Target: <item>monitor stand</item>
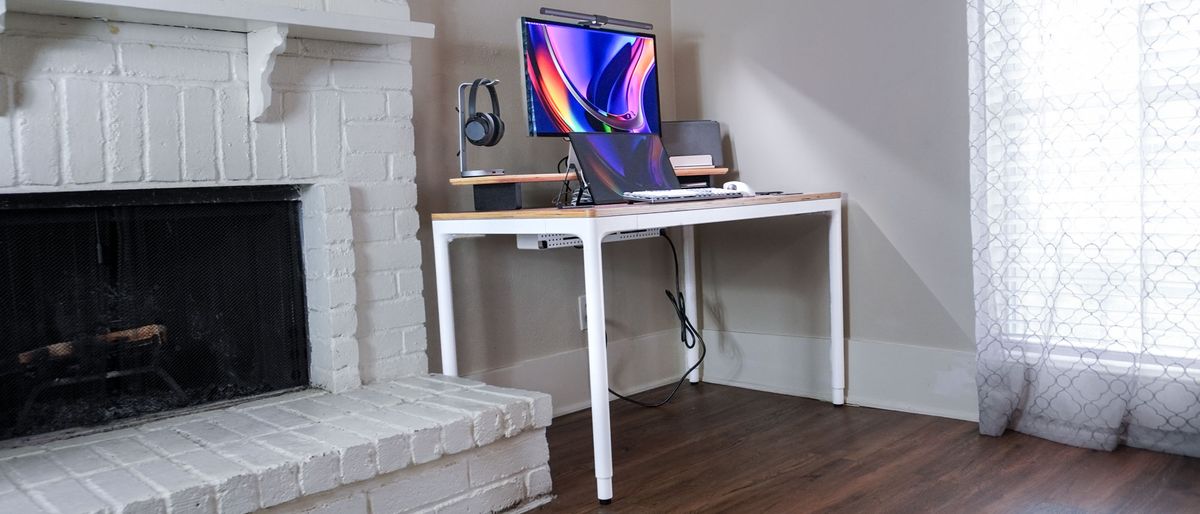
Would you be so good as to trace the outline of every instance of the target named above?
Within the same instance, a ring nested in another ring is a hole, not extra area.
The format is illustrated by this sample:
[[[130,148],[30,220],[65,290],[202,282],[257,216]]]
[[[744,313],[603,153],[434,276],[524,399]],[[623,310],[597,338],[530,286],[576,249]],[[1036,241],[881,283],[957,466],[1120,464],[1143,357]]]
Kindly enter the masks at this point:
[[[566,168],[567,172],[575,172],[577,186],[568,203],[569,206],[584,206],[593,205],[589,188],[584,175],[580,171],[581,168],[574,150],[569,138],[567,138],[568,151]]]
[[[564,138],[568,148],[567,157],[567,171],[578,171],[579,165],[577,157],[574,151],[574,147],[571,143],[569,136],[568,138]]]

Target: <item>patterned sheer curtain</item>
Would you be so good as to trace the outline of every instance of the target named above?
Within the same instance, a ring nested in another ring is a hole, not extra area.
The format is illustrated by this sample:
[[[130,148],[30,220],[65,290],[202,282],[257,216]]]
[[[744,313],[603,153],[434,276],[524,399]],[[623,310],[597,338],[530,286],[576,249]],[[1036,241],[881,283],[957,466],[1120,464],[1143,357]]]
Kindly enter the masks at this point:
[[[1121,444],[1200,457],[1200,1],[1142,0],[969,0],[972,205],[981,433],[997,436],[1009,428],[1073,445],[1110,450]]]

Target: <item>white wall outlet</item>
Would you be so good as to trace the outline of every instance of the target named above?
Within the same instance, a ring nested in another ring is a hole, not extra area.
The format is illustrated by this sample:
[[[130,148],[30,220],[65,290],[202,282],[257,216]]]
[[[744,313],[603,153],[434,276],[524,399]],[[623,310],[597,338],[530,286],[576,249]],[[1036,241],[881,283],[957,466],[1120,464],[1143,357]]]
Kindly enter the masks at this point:
[[[577,300],[578,306],[579,327],[581,331],[587,331],[587,314],[586,295],[580,295]]]

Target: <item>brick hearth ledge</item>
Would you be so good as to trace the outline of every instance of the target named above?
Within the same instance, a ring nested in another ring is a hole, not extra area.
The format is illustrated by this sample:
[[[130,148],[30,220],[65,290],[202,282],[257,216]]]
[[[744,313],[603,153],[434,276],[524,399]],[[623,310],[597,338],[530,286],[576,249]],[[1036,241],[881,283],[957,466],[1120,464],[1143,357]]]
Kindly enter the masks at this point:
[[[237,405],[229,408],[161,420],[135,427],[9,450],[0,451],[0,513],[247,513],[270,507],[270,512],[327,512],[341,514],[404,512],[489,512],[514,507],[517,503],[547,495],[551,488],[544,428],[551,423],[551,398],[545,394],[495,387],[459,378],[431,375],[374,384],[339,394],[308,390]]]

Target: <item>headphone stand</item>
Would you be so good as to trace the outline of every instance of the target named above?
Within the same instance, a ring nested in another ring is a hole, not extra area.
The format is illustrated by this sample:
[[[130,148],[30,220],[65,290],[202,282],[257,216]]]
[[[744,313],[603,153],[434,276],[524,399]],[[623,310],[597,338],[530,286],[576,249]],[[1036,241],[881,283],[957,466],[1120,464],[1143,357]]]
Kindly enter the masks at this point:
[[[472,82],[464,82],[459,85],[458,92],[457,106],[459,139],[458,144],[458,153],[461,177],[476,177],[502,175],[505,173],[504,169],[495,168],[489,169],[468,169],[467,150],[468,146],[464,127],[467,121],[467,115],[464,109],[466,90],[472,86]],[[493,84],[498,81],[492,81]]]
[[[520,183],[474,184],[472,190],[475,209],[479,211],[512,210],[522,208]],[[459,85],[457,104],[459,140],[458,145],[458,153],[460,169],[460,178],[476,177],[500,176],[505,174],[503,169],[468,169],[467,149],[468,147],[465,126],[467,122],[467,114],[464,109],[466,92],[472,86],[472,82],[465,82]]]

